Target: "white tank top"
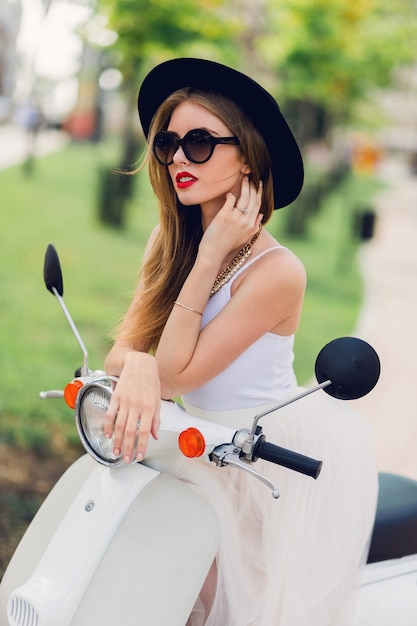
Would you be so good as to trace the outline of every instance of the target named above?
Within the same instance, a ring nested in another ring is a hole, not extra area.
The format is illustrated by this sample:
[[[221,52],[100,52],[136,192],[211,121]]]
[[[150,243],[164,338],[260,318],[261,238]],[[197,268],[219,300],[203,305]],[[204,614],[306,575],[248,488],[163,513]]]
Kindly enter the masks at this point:
[[[293,367],[294,356],[293,351],[294,335],[281,336],[269,332],[262,336],[243,353],[227,368],[207,383],[183,396],[184,402],[208,411],[225,411],[259,406],[265,404],[278,402],[287,395],[296,383]],[[239,275],[264,255],[274,250],[284,248],[280,246],[275,246],[262,252],[248,261],[243,267],[238,270],[231,280],[209,299],[203,314],[201,328],[208,324],[226,305],[230,301],[233,282]]]

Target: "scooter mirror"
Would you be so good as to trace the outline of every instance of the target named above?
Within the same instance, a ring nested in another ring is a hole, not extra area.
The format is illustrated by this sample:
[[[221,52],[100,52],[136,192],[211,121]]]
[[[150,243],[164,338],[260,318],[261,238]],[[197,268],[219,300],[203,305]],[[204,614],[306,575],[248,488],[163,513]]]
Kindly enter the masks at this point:
[[[377,383],[380,373],[380,360],[375,350],[366,342],[360,339],[352,337],[342,337],[332,341],[322,348],[316,359],[315,368],[316,377],[319,384],[330,379],[332,384],[327,386],[323,390],[333,397],[344,400],[357,399],[369,393]]]
[[[63,282],[60,263],[57,251],[53,245],[49,244],[46,251],[44,261],[44,281],[47,288],[53,295],[55,295],[61,307],[82,350],[84,357],[84,361],[81,370],[81,375],[86,376],[90,375],[90,371],[88,367],[88,352],[79,332],[63,300]]]
[[[54,287],[56,291],[62,298],[63,294],[63,282],[61,268],[58,254],[55,247],[51,244],[49,244],[45,253],[43,273],[45,285],[49,291],[55,295],[53,289]]]

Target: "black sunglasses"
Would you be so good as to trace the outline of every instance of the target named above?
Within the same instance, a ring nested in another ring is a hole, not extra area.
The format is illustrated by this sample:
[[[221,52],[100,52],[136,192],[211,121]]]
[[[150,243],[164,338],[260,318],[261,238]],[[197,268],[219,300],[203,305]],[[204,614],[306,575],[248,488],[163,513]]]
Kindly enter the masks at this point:
[[[155,136],[153,144],[153,152],[159,163],[165,166],[170,166],[173,162],[173,158],[179,147],[181,146],[186,157],[191,162],[200,164],[207,162],[211,157],[217,144],[222,144],[239,145],[239,141],[237,137],[215,137],[207,131],[203,129],[195,129],[189,131],[182,139],[178,139],[174,133],[167,131],[158,132]]]

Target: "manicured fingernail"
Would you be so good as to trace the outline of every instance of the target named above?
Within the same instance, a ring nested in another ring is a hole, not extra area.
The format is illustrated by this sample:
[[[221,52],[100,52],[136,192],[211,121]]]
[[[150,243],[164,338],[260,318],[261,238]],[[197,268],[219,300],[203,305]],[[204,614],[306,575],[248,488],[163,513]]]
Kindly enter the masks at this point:
[[[125,464],[129,464],[131,459],[129,455],[125,455],[123,459],[123,461]]]
[[[116,447],[116,448],[113,449],[113,452],[115,456],[119,456],[120,454],[120,449]]]
[[[137,462],[141,462],[143,459],[144,458],[142,453],[138,452],[136,456],[136,458]]]

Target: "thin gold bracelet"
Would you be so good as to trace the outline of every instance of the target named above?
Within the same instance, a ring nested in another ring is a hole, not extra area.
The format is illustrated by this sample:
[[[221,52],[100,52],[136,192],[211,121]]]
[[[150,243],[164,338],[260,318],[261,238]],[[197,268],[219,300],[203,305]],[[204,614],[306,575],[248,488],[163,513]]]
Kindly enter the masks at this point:
[[[197,314],[201,316],[203,315],[203,313],[193,308],[183,304],[177,301],[174,301],[174,304],[188,310]]]

